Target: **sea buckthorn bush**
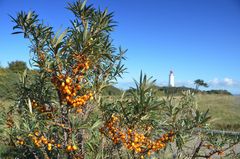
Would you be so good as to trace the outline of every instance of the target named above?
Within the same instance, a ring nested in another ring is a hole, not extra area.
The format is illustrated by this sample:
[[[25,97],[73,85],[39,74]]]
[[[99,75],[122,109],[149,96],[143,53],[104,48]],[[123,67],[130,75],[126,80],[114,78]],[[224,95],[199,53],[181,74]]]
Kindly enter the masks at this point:
[[[170,153],[170,158],[182,158],[187,157],[191,158],[202,157],[209,158],[215,155],[225,155],[225,151],[239,143],[239,138],[224,135],[220,138],[205,132],[210,128],[206,123],[210,118],[207,112],[198,111],[193,94],[189,91],[185,92],[180,96],[171,95],[159,97],[154,88],[155,81],[140,73],[140,81],[135,81],[135,88],[131,89],[120,97],[109,97],[102,94],[104,88],[115,83],[120,76],[126,71],[122,62],[126,51],[116,47],[112,44],[111,33],[114,28],[113,14],[104,10],[96,9],[91,5],[86,5],[86,1],[77,1],[69,4],[67,8],[74,14],[74,19],[70,21],[70,25],[66,30],[54,32],[54,28],[44,24],[35,12],[19,12],[12,20],[15,24],[13,34],[23,34],[30,42],[31,64],[35,70],[26,70],[20,77],[20,82],[16,88],[18,93],[15,103],[7,110],[2,111],[0,135],[5,146],[1,156],[8,158],[36,158],[56,159],[69,158],[73,159],[94,158],[167,158]],[[236,157],[239,153],[227,153]]]
[[[109,141],[116,146],[113,146],[116,150],[112,149],[111,155],[117,150],[119,157],[126,158],[131,155],[131,158],[146,158],[163,156],[164,151],[171,150],[171,153],[176,153],[183,148],[185,142],[184,140],[193,136],[193,130],[197,127],[204,127],[206,122],[209,118],[206,112],[201,114],[197,109],[194,100],[194,95],[190,92],[185,92],[180,98],[171,96],[159,98],[156,94],[157,93],[154,88],[154,81],[141,73],[139,82],[135,81],[136,88],[132,88],[129,93],[123,94],[121,99],[113,101],[103,100],[101,103],[100,107],[104,113],[103,115],[104,125],[100,128],[100,132],[106,136]],[[174,147],[176,151],[172,150]]]
[[[16,24],[13,29],[17,31],[12,34],[23,34],[25,38],[30,39],[31,64],[35,70],[34,74],[25,71],[21,78],[18,87],[18,98],[16,104],[12,107],[10,112],[6,114],[8,131],[9,136],[5,136],[6,140],[11,141],[8,150],[15,153],[7,153],[20,158],[83,158],[90,155],[88,149],[90,149],[87,142],[93,131],[98,131],[98,126],[102,123],[96,115],[97,101],[99,100],[102,89],[111,84],[123,73],[125,69],[121,62],[125,51],[120,48],[118,50],[113,46],[110,34],[116,23],[112,20],[113,15],[105,10],[98,10],[90,6],[86,6],[86,1],[78,1],[73,3],[69,3],[67,8],[73,13],[75,18],[70,22],[70,26],[66,30],[55,32],[53,28],[44,24],[38,17],[38,15],[33,11],[27,13],[23,12],[18,13],[16,17],[12,17],[12,21]],[[16,119],[12,117],[16,115]]]

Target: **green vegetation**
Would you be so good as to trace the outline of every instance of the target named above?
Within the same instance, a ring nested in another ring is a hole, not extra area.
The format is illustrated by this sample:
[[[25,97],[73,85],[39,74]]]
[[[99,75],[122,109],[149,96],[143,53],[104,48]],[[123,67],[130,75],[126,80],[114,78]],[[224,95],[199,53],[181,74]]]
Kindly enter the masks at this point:
[[[74,17],[69,27],[62,33],[55,33],[52,27],[45,25],[35,12],[19,12],[16,17],[11,19],[15,22],[14,34],[23,34],[25,38],[31,41],[31,48],[33,64],[37,67],[37,71],[27,70],[23,62],[8,63],[10,68],[2,69],[2,86],[10,76],[16,87],[6,87],[2,94],[4,98],[4,91],[14,94],[14,101],[10,100],[9,96],[5,96],[6,101],[2,102],[0,118],[1,157],[11,158],[80,159],[88,158],[109,159],[117,158],[126,159],[162,158],[168,152],[179,158],[209,158],[214,155],[223,156],[227,149],[232,149],[226,154],[235,157],[240,154],[233,151],[232,147],[240,142],[240,136],[208,133],[212,131],[208,123],[210,117],[207,109],[202,108],[202,112],[196,105],[195,93],[201,94],[202,92],[197,90],[191,91],[184,87],[168,88],[157,87],[154,80],[141,72],[139,81],[135,80],[135,87],[128,90],[124,93],[111,85],[124,73],[126,69],[122,63],[126,51],[114,47],[110,36],[115,24],[113,20],[113,14],[104,10],[96,9],[91,5],[86,5],[86,1],[81,0],[68,4],[67,8],[73,13]],[[20,72],[19,81],[9,75],[16,75]],[[193,146],[189,147],[189,140]],[[198,96],[200,103],[202,98]],[[238,107],[233,106],[233,110]]]
[[[211,90],[207,91],[203,91],[208,94],[213,94],[226,95],[232,95],[229,91],[225,90]]]
[[[209,109],[210,110],[209,112],[212,117],[212,122],[211,120],[212,125],[216,128],[219,128],[227,130],[240,130],[240,96],[219,95],[214,94],[210,95],[205,94],[200,96],[200,94],[196,96],[198,104],[200,110],[205,110]]]
[[[175,96],[177,95],[181,95],[183,91],[188,91],[188,90],[195,93],[196,94],[211,94],[228,95],[232,95],[229,91],[225,90],[206,90],[208,91],[194,89],[194,88],[187,87],[181,86],[183,87],[172,87],[162,86],[162,87],[155,85],[154,88],[158,93],[160,95],[166,95],[171,94]],[[128,90],[126,91],[128,92],[130,90],[132,90],[130,89]]]
[[[8,69],[15,73],[23,73],[24,70],[27,69],[27,66],[25,62],[21,61],[13,61],[9,63],[8,64]]]
[[[205,110],[209,109],[212,117],[212,125],[216,128],[227,130],[240,130],[240,96],[231,96],[231,93],[225,90],[196,91],[195,89],[186,87],[160,87],[155,85],[154,88],[158,96],[165,96],[169,93],[173,93],[175,95],[180,95],[184,91],[190,90],[198,95],[196,97],[200,110]],[[16,98],[17,91],[16,87],[19,81],[19,77],[20,73],[17,73],[16,69],[12,70],[9,65],[7,68],[0,68],[0,99],[4,106],[11,101]],[[103,89],[103,96],[113,96],[110,98],[120,97],[123,92],[123,90],[113,86],[108,86]],[[29,71],[29,75],[31,76],[37,71]],[[129,92],[132,90],[130,89],[125,92]],[[23,62],[17,62],[24,65]],[[12,62],[8,64],[13,64],[16,62]]]
[[[123,92],[123,90],[121,90],[118,88],[114,86],[108,86],[104,88],[103,91],[103,95],[112,96],[121,96],[121,95]]]
[[[227,130],[240,130],[240,96],[231,96],[231,93],[225,90],[211,90],[209,91],[197,91],[198,92],[196,97],[200,110],[205,110],[209,109],[212,117],[212,125],[216,128]],[[10,65],[6,68],[0,68],[0,98],[3,104],[4,100],[4,106],[6,105],[5,103],[10,103],[7,101],[11,101],[16,98],[16,87],[19,81],[19,75],[18,71],[11,71]],[[191,90],[192,92],[196,92],[196,89],[185,87],[174,87],[170,88],[168,87],[164,87],[154,86],[154,88],[157,92],[158,96],[164,96],[168,93],[172,93],[176,95],[180,95],[182,91]],[[108,86],[103,89],[103,95],[107,96],[111,96],[114,98],[115,96],[120,97],[123,92],[123,90],[113,86]],[[34,70],[29,72],[30,75],[34,73]],[[127,90],[128,93],[131,90]],[[11,62],[12,64],[16,62]],[[18,63],[23,63],[22,61]]]
[[[232,130],[240,130],[240,96],[232,96],[231,93],[226,90],[219,90],[199,91],[201,90],[196,91],[195,89],[186,87],[160,87],[155,85],[154,87],[153,87],[159,97],[163,97],[170,93],[171,94],[175,96],[180,96],[183,91],[185,91],[190,90],[190,91],[195,93],[196,95],[196,100],[198,104],[199,109],[205,112],[208,108],[211,116],[211,123],[213,127],[217,129]],[[112,86],[107,88],[105,94],[110,95],[114,97],[115,96],[120,97],[121,93],[123,93],[123,91],[117,88]],[[132,89],[128,89],[126,94],[127,94],[132,91]],[[115,92],[113,93],[106,93],[108,92]]]
[[[19,80],[19,78],[18,73],[14,72],[8,68],[0,68],[0,98],[8,99],[12,99],[16,98],[16,89],[15,89],[17,84]]]
[[[205,80],[198,79],[194,81],[194,83],[196,86],[196,90],[198,90],[200,86],[204,87],[208,87],[208,84],[203,81]]]
[[[14,61],[9,63],[8,67],[4,68],[0,68],[0,98],[9,99],[14,99],[16,96],[16,86],[19,81],[19,76],[23,71],[24,69],[28,69],[25,62],[21,61]],[[226,90],[211,90],[205,91],[197,90],[193,88],[185,87],[162,87],[155,85],[154,88],[158,93],[160,96],[169,94],[179,95],[184,91],[190,90],[191,91],[196,93],[207,94],[214,94],[227,95],[231,95],[231,93]],[[116,96],[121,96],[121,95],[124,91],[112,85],[103,88],[103,95]],[[29,70],[28,76],[33,76],[38,71],[34,70]],[[127,90],[126,91],[128,93],[131,89]]]

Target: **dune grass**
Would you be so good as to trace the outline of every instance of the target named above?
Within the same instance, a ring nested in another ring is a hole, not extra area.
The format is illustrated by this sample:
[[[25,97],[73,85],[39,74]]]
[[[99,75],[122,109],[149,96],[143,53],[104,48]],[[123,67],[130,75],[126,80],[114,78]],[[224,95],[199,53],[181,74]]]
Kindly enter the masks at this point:
[[[212,118],[211,121],[211,125],[212,123],[213,127],[227,130],[240,130],[240,96],[217,95],[197,95],[196,97],[198,104],[199,109],[203,111],[209,109],[209,113]]]

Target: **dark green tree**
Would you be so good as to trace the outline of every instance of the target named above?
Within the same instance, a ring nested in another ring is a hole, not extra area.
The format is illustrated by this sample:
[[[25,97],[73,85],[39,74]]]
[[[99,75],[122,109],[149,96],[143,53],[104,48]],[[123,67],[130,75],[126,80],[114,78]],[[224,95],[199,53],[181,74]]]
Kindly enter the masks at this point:
[[[16,60],[18,61],[13,61],[9,63],[8,64],[8,68],[12,71],[16,73],[22,73],[26,68],[27,70],[27,67],[26,62],[20,61]]]
[[[200,86],[207,87],[208,87],[208,85],[205,81],[204,83],[204,80],[198,79],[194,81],[194,83],[196,86],[196,90],[198,90]]]

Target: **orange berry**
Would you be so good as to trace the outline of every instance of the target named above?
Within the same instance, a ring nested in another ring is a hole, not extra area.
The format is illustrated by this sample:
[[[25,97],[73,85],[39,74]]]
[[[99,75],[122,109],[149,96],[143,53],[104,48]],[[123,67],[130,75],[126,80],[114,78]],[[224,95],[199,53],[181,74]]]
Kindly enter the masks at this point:
[[[80,90],[81,86],[79,85],[77,85],[77,90]]]
[[[67,146],[67,151],[71,151],[72,150],[72,146],[70,145]]]
[[[71,91],[69,89],[65,92],[69,95],[71,95]]]
[[[147,155],[148,153],[148,156],[151,156],[151,151],[148,151]]]
[[[73,145],[72,148],[72,150],[75,150],[73,151],[77,150],[77,146],[75,145]]]
[[[73,107],[76,107],[77,105],[77,103],[73,103]]]
[[[48,143],[47,147],[50,152],[52,149],[52,144],[50,143]]]
[[[69,76],[66,80],[66,84],[70,84],[71,82],[71,78]]]
[[[44,144],[48,144],[48,142],[46,138],[44,137],[41,139]]]
[[[33,133],[37,136],[39,136],[40,135],[39,131],[36,131]]]
[[[57,144],[57,148],[61,148],[61,144]]]
[[[70,98],[70,96],[66,96],[66,100],[69,100]]]
[[[77,109],[77,113],[82,113],[82,109]]]

